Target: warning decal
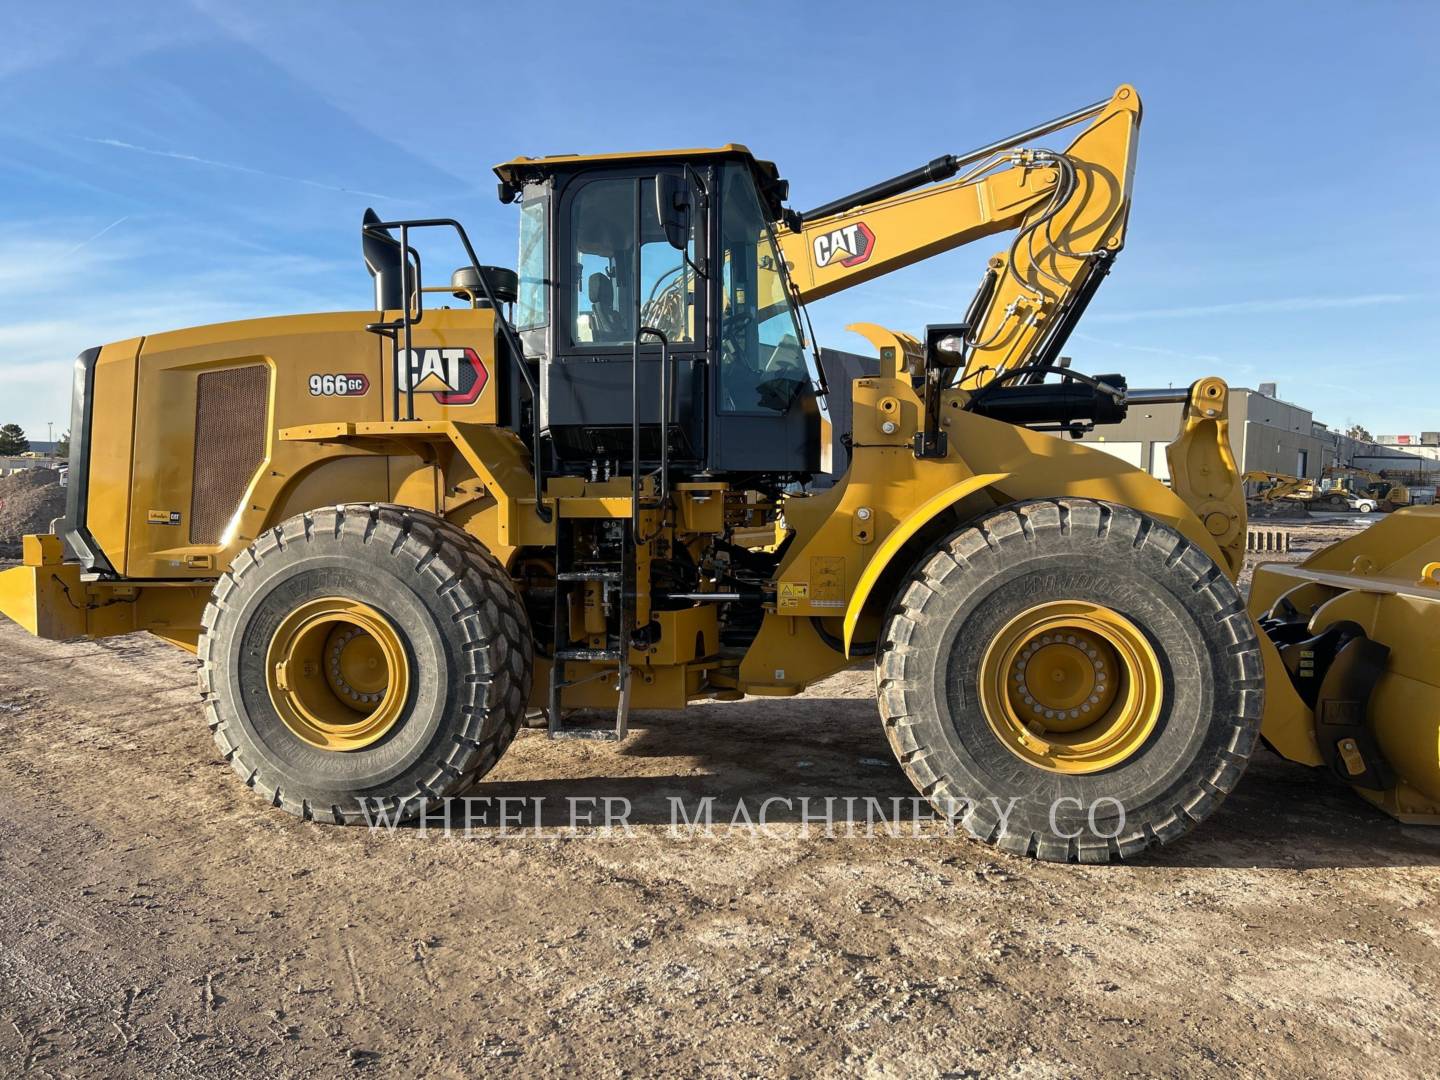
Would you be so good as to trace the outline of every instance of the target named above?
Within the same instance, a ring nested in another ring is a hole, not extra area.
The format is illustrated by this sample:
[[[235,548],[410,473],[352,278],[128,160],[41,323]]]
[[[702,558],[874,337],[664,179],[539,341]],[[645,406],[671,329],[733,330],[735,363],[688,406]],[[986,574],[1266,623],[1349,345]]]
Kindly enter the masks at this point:
[[[779,584],[778,605],[780,610],[797,608],[808,599],[809,589],[808,583],[799,583],[783,582]]]
[[[811,601],[814,606],[836,607],[843,606],[846,594],[845,561],[844,556],[821,556],[817,555],[810,558],[810,573]]]

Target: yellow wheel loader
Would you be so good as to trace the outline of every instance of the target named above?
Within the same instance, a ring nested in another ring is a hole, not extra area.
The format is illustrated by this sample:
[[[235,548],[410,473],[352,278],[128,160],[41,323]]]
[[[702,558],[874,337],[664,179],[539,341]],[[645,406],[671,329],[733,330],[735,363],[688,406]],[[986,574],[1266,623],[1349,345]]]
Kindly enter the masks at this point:
[[[987,843],[1046,859],[1106,862],[1174,840],[1211,813],[1239,780],[1258,738],[1291,759],[1325,769],[1404,821],[1440,814],[1440,671],[1434,648],[1440,516],[1411,508],[1298,566],[1260,570],[1248,608],[1234,584],[1244,556],[1245,502],[1227,434],[1227,386],[1208,377],[1181,391],[1129,388],[1122,376],[1074,371],[1060,350],[1124,244],[1142,106],[1133,87],[1108,99],[968,153],[946,156],[804,214],[791,210],[777,168],[741,147],[514,159],[497,167],[501,201],[519,204],[519,257],[514,271],[484,264],[455,220],[364,220],[361,245],[376,291],[372,310],[261,319],[149,335],[86,351],[76,363],[69,508],[60,535],[26,537],[23,565],[0,575],[0,610],[43,638],[149,631],[198,654],[204,711],[221,752],[244,782],[277,807],[328,823],[407,814],[472,787],[506,750],[528,710],[545,711],[553,738],[623,738],[631,709],[679,709],[695,699],[790,695],[852,664],[874,665],[881,721],[902,766],[936,811]],[[877,355],[849,385],[828,386],[804,303],[1002,231],[1013,233],[956,319],[912,334],[857,324]],[[1171,486],[1066,436],[1121,419],[1131,404],[1184,401],[1184,426],[1169,449]],[[466,264],[440,284],[425,272],[419,239],[444,232],[465,251]],[[601,729],[576,722],[598,708],[614,715]],[[1064,150],[1040,142],[1066,131]]]

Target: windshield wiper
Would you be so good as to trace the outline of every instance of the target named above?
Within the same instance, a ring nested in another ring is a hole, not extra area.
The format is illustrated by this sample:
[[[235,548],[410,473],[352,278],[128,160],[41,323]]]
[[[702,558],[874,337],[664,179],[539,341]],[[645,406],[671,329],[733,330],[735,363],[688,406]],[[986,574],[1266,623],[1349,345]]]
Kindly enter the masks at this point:
[[[789,308],[791,318],[802,353],[807,357],[806,367],[813,387],[818,397],[821,410],[828,416],[828,388],[820,360],[819,349],[808,313],[791,278],[772,224],[767,219],[765,228],[776,270],[781,278],[783,288],[790,301]],[[811,331],[808,336],[801,324],[800,311],[804,314],[805,323]]]

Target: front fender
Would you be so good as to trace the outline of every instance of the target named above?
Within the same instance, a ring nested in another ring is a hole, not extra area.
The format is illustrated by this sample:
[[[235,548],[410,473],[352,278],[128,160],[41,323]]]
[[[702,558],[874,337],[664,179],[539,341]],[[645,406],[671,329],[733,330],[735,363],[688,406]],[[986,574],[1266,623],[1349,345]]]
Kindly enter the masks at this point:
[[[960,502],[984,491],[995,506],[1032,499],[1073,497],[1098,500],[1131,507],[1177,530],[1233,576],[1234,569],[1219,541],[1179,494],[1142,470],[1091,445],[1068,441],[959,410],[946,417],[952,451],[948,460],[918,460],[898,448],[856,447],[848,481],[867,484],[866,499],[894,514],[895,524],[876,544],[875,554],[867,559],[844,608],[844,646],[848,656],[856,627],[887,567],[928,523]],[[914,470],[914,487],[936,492],[910,508],[899,499],[900,489],[888,481],[903,470]],[[895,460],[879,460],[887,455],[897,455]]]
[[[987,473],[968,477],[945,488],[919,505],[895,527],[877,547],[875,553],[865,567],[848,602],[844,620],[843,639],[847,657],[850,653],[854,631],[867,601],[877,582],[895,555],[913,536],[938,515],[972,494],[1004,481],[1010,473]]]

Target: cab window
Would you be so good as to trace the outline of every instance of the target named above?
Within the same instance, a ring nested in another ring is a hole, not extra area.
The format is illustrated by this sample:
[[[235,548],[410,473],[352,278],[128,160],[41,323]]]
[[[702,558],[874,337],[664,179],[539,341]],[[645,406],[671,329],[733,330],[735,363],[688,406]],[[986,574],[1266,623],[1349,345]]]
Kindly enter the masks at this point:
[[[721,239],[722,271],[721,353],[719,367],[719,405],[722,412],[775,414],[787,412],[800,389],[809,383],[802,336],[779,263],[779,256],[749,170],[740,165],[726,165],[723,170]]]
[[[673,344],[693,342],[696,334],[695,276],[682,256],[666,239],[656,211],[654,177],[633,177],[587,181],[573,198],[570,211],[570,257],[575,275],[575,292],[570,340],[574,346],[630,346],[640,325],[661,329]],[[688,253],[694,258],[694,233],[692,225]]]
[[[545,325],[548,321],[548,292],[546,276],[548,205],[544,198],[529,199],[522,205],[517,266],[518,280],[517,300],[515,307],[515,323],[518,329],[524,330]]]

